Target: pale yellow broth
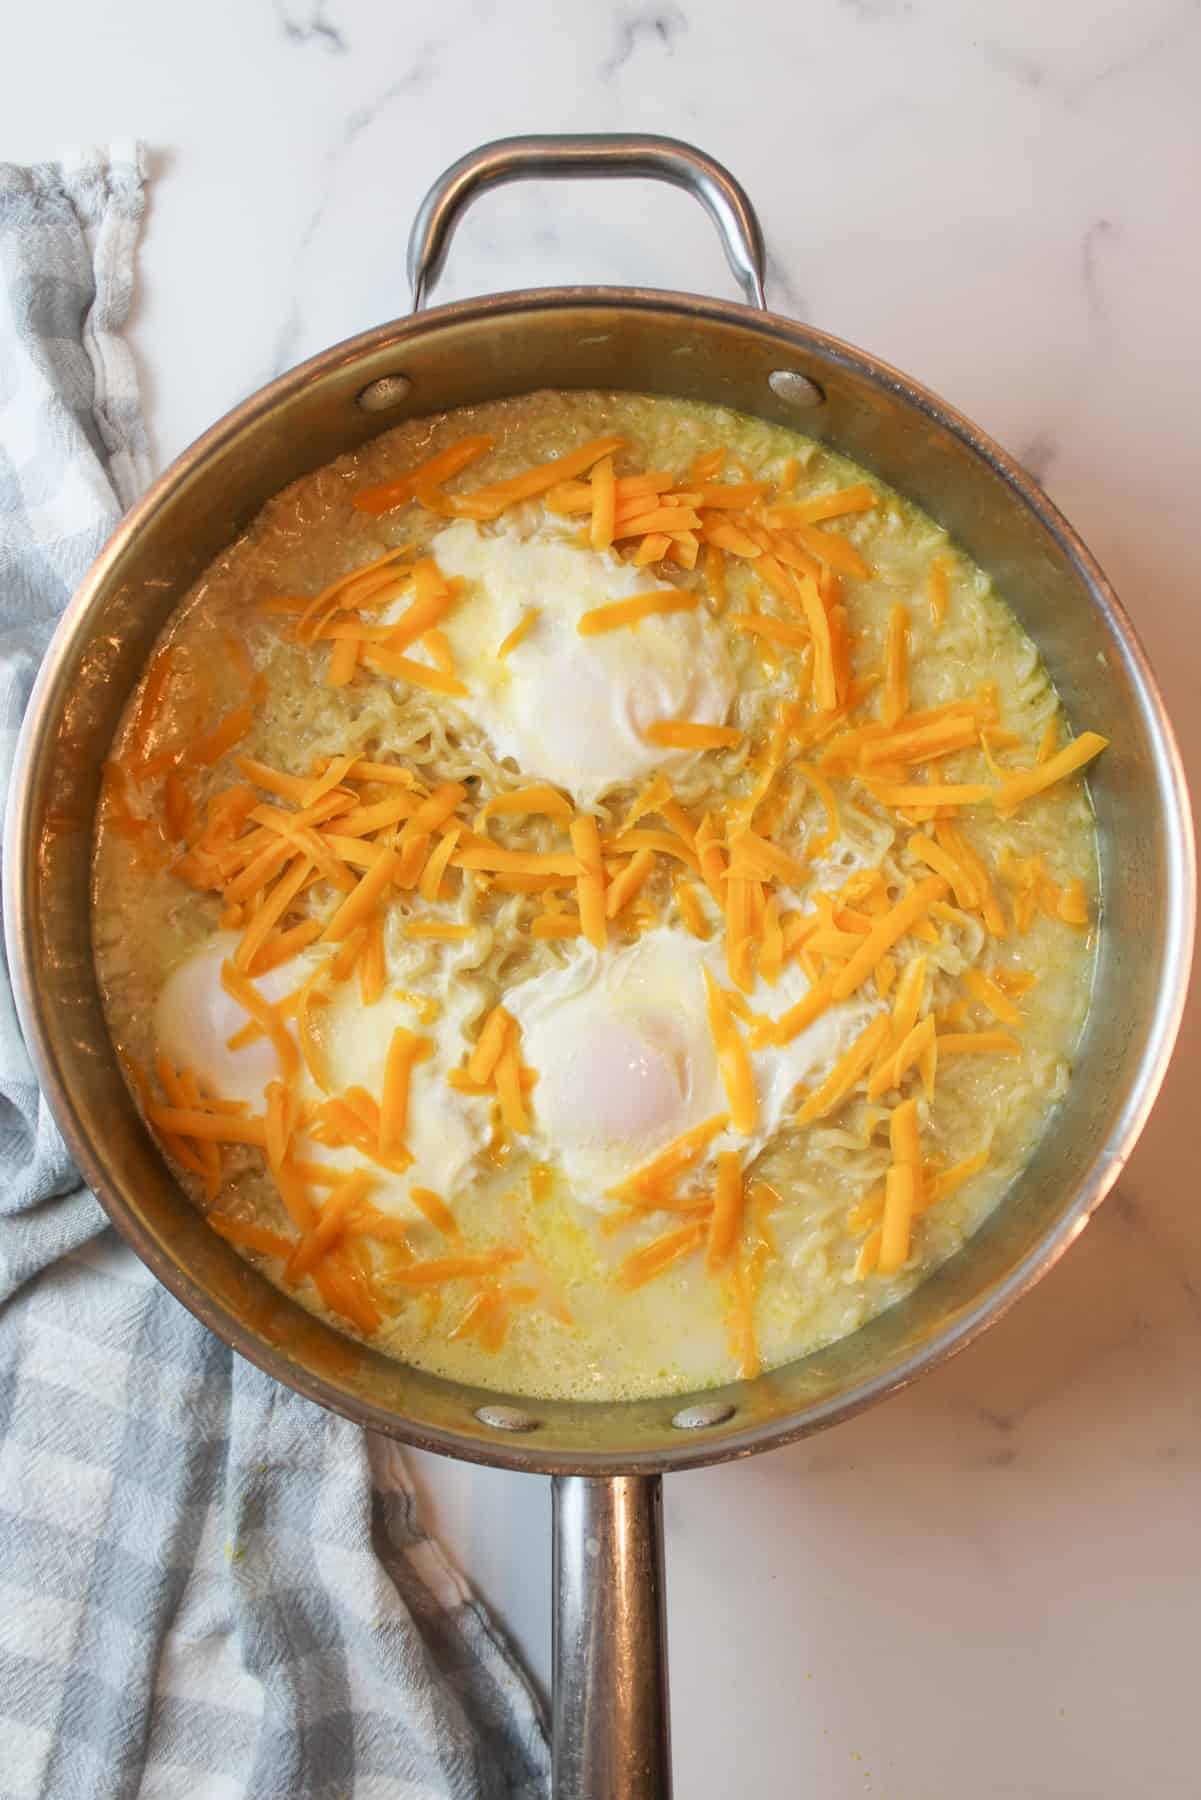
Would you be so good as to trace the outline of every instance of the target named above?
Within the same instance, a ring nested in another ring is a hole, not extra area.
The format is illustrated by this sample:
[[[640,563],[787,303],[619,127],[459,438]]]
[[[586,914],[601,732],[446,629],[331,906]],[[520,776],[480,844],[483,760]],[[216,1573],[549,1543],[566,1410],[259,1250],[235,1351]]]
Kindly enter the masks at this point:
[[[319,652],[287,641],[288,618],[261,609],[273,595],[310,595],[395,544],[422,548],[446,523],[413,504],[377,518],[353,510],[354,492],[397,475],[469,431],[495,434],[497,447],[449,486],[464,493],[613,431],[626,439],[618,470],[687,469],[696,455],[721,443],[729,452],[721,479],[778,479],[791,458],[800,462],[795,498],[866,480],[879,494],[874,510],[832,522],[872,565],[871,578],[844,582],[856,673],[880,670],[889,611],[899,599],[911,607],[912,707],[922,709],[996,683],[1002,724],[1021,744],[998,752],[1000,763],[1029,765],[1060,704],[1036,649],[990,582],[927,516],[843,458],[786,431],[716,408],[630,394],[543,392],[403,425],[285,490],[197,582],[168,622],[161,641],[174,652],[169,695],[148,750],[191,739],[247,697],[239,644],[266,693],[238,750],[295,775],[347,750],[407,763],[424,783],[467,778],[480,801],[529,779],[498,761],[470,720],[439,698],[362,671],[349,687],[326,686]],[[990,937],[975,920],[940,927],[938,946],[904,939],[895,952],[899,965],[921,950],[932,957],[934,1011],[964,1000],[962,1031],[997,1025],[963,987],[962,967],[1023,969],[1037,978],[1020,1005],[1019,1056],[960,1056],[939,1067],[934,1103],[923,1107],[923,1150],[948,1165],[987,1147],[987,1166],[916,1221],[910,1260],[897,1276],[855,1275],[863,1234],[848,1229],[848,1211],[885,1178],[890,1100],[869,1107],[862,1086],[833,1114],[804,1131],[786,1124],[748,1172],[778,1193],[753,1324],[762,1367],[776,1366],[849,1333],[908,1292],[977,1230],[1027,1161],[1065,1091],[1089,996],[1098,901],[1093,823],[1083,781],[1066,780],[1004,819],[985,806],[963,812],[959,824],[987,865],[1010,931]],[[729,1279],[709,1275],[699,1251],[633,1293],[613,1281],[623,1258],[680,1222],[656,1213],[609,1231],[595,1206],[579,1204],[562,1177],[533,1199],[529,1154],[518,1138],[501,1164],[485,1158],[448,1200],[469,1249],[527,1236],[543,1299],[515,1304],[500,1348],[452,1334],[476,1291],[471,1281],[447,1283],[437,1299],[397,1296],[374,1342],[422,1369],[518,1393],[602,1400],[678,1392],[727,1381],[747,1366]],[[217,931],[221,900],[186,884],[115,827],[111,808],[101,810],[94,862],[94,953],[112,1037],[120,1052],[150,1070],[155,1062],[153,1004],[170,971]],[[571,945],[531,940],[526,929],[540,898],[488,895],[476,901],[487,947],[469,970],[460,947],[405,942],[398,924],[412,897],[394,900],[387,938],[392,982],[438,994],[452,957],[473,998],[462,1047],[465,1056],[487,1011],[514,982],[567,959]],[[672,780],[693,815],[745,791],[777,706],[796,683],[796,655],[731,631],[742,748],[698,757]],[[1041,859],[1051,882],[1084,881],[1092,925],[1083,931],[1039,911],[1027,931],[1013,925],[1015,892],[999,872],[1004,855]],[[257,1150],[225,1149],[218,1212],[288,1229],[276,1190]],[[904,849],[908,833],[857,784],[835,780],[845,829],[884,841],[887,866],[900,879],[928,873]],[[825,824],[819,796],[796,777],[777,834],[796,845]],[[781,608],[759,590],[748,564],[727,557],[728,611]],[[547,819],[496,820],[500,842],[544,849],[564,841]],[[948,615],[935,631],[927,595],[931,561],[942,553],[951,571]],[[196,806],[239,777],[229,758],[188,778]],[[932,765],[944,781],[992,780],[979,750]],[[683,930],[665,866],[643,895],[665,924]],[[138,726],[139,689],[114,740],[114,757],[129,755]],[[446,1254],[435,1228],[419,1221],[411,1236],[419,1256]],[[636,790],[628,784],[605,797],[601,822],[621,820]],[[162,797],[152,782],[132,802],[138,815],[157,819]],[[311,1281],[291,1290],[308,1309],[324,1312]],[[697,587],[702,577],[664,565],[662,578]],[[173,1167],[199,1206],[206,1204],[197,1178]],[[877,697],[867,696],[852,723],[875,717]],[[277,1261],[251,1255],[273,1281],[282,1280]],[[316,888],[311,903],[331,907],[334,896]]]

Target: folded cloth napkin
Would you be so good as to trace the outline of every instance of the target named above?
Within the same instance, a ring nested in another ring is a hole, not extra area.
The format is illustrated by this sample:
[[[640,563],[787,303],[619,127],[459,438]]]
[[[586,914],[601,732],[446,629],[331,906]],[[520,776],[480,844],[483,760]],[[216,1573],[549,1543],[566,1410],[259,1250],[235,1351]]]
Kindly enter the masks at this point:
[[[276,1385],[206,1332],[118,1241],[75,1171],[33,1078],[4,975],[0,990],[0,1788],[4,1800],[115,1800],[133,1796],[315,1800],[543,1795],[547,1787],[548,1747],[533,1694],[489,1622],[418,1521],[399,1451]],[[32,168],[0,166],[0,784],[6,794],[17,730],[41,653],[74,585],[148,475],[148,456],[132,360],[118,333],[128,309],[143,196],[141,151],[135,146]]]

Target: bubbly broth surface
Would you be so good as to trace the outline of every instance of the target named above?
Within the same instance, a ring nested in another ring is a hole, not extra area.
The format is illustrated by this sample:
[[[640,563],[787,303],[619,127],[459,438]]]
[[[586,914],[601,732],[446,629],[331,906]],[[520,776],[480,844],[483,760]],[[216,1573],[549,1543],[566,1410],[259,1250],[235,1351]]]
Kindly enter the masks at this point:
[[[197,583],[171,618],[114,740],[98,822],[94,869],[94,953],[112,1037],[163,1154],[212,1224],[307,1307],[413,1365],[510,1392],[602,1400],[685,1391],[776,1365],[845,1334],[905,1294],[974,1232],[1029,1157],[1065,1088],[1088,1001],[1097,908],[1093,823],[1079,767],[1101,746],[1065,717],[1036,649],[989,581],[928,517],[854,465],[798,436],[716,408],[629,394],[543,392],[403,425],[282,492]]]

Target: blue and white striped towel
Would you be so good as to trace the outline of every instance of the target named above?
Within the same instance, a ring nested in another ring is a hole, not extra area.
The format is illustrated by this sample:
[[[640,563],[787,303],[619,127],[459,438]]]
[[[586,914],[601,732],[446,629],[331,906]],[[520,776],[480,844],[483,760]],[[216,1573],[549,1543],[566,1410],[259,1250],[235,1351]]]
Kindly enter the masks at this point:
[[[0,1795],[5,1800],[324,1800],[543,1795],[549,1760],[537,1703],[493,1628],[418,1521],[399,1451],[277,1386],[207,1333],[119,1242],[79,1179],[37,1090],[5,979],[0,980]],[[140,151],[133,146],[33,168],[0,166],[0,791],[6,794],[18,726],[40,656],[75,583],[149,475],[133,360],[118,333],[128,310],[144,189]]]

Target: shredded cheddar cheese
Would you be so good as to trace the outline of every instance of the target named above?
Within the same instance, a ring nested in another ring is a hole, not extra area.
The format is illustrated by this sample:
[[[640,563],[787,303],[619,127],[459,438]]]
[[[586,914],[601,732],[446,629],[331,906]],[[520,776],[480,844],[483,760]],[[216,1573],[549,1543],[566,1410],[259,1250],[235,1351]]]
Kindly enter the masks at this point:
[[[802,1126],[811,1124],[840,1104],[865,1075],[890,1028],[887,1015],[879,1014],[870,1022],[838,1060],[824,1081],[803,1103],[796,1114],[796,1123]]]
[[[610,920],[616,919],[639,892],[655,868],[655,853],[650,849],[642,849],[635,852],[625,866],[610,882],[606,896],[606,916]]]
[[[1085,731],[1062,749],[1034,768],[1012,772],[1002,782],[993,801],[1001,816],[1009,816],[1027,800],[1085,766],[1107,747],[1108,740],[1095,732]]]
[[[660,748],[702,750],[733,747],[740,743],[743,734],[735,728],[678,720],[663,720],[650,725],[645,732],[646,739]]]
[[[932,626],[936,631],[940,628],[945,618],[950,598],[949,572],[946,558],[940,555],[934,558],[930,567],[927,580],[927,588]]]
[[[702,1221],[678,1228],[629,1255],[620,1266],[615,1277],[615,1285],[627,1291],[632,1291],[645,1285],[700,1248],[708,1236],[708,1224]]]
[[[573,820],[570,829],[571,842],[579,865],[577,880],[577,898],[582,931],[594,948],[604,950],[606,941],[605,875],[597,820],[591,814],[580,814]]]
[[[715,1199],[708,1230],[706,1266],[710,1273],[720,1269],[729,1260],[734,1250],[744,1211],[746,1194],[739,1153],[734,1150],[718,1152]]]
[[[352,503],[357,510],[373,514],[382,514],[410,501],[419,487],[429,490],[442,484],[493,447],[495,440],[489,436],[475,435],[465,437],[393,482],[361,490],[353,498]]]
[[[973,996],[978,1001],[1001,1023],[1019,1027],[1022,1023],[1022,1015],[995,980],[991,979],[978,969],[970,968],[964,971],[963,979]]]
[[[979,1031],[963,1033],[942,1033],[936,1039],[939,1055],[944,1057],[970,1053],[1020,1055],[1021,1049],[1019,1041],[1010,1034],[998,1031]]]
[[[741,1135],[750,1135],[754,1130],[758,1115],[758,1105],[749,1054],[730,1009],[729,1001],[706,966],[703,970],[707,995],[708,1020],[730,1108],[730,1118],[733,1129]]]
[[[658,589],[598,607],[584,613],[577,622],[577,633],[582,636],[597,635],[626,626],[636,626],[650,616],[684,613],[694,611],[699,603],[699,596],[686,590]]]
[[[896,726],[909,708],[909,639],[910,617],[908,609],[902,604],[896,603],[890,612],[885,650],[885,677],[883,698],[880,715],[882,724],[891,727]]]
[[[541,616],[541,607],[528,607],[523,610],[520,620],[506,636],[499,645],[496,652],[497,657],[503,660],[525,640],[535,628]]]

